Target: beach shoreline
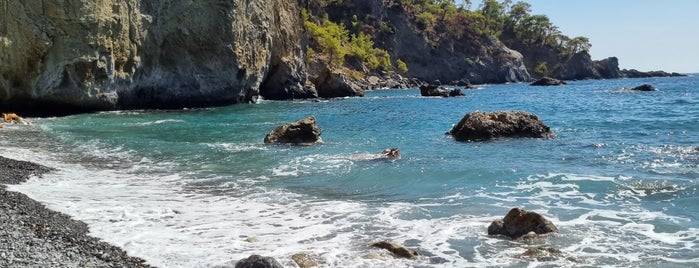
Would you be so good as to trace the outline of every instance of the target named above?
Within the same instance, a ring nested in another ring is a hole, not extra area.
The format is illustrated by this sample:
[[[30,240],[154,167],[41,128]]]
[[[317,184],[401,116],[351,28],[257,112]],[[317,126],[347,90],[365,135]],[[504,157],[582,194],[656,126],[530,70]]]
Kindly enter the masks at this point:
[[[47,209],[44,205],[21,193],[6,190],[6,185],[22,183],[33,176],[41,176],[53,169],[31,162],[14,160],[0,156],[0,267],[145,267],[152,267],[140,258],[128,256],[124,250],[89,235],[89,228],[84,222],[78,221],[65,214]]]

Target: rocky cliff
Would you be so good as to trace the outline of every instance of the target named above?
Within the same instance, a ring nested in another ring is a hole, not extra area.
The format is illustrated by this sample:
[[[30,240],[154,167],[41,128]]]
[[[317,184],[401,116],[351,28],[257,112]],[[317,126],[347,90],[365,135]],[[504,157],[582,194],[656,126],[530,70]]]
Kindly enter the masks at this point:
[[[305,76],[302,41],[303,30],[299,15],[300,9],[295,1],[274,0],[190,1],[164,0],[99,0],[95,1],[23,0],[25,1],[2,1],[0,22],[0,106],[5,110],[13,110],[31,114],[56,114],[125,108],[171,108],[219,105],[254,101],[260,95],[281,98],[316,94],[304,90]]]
[[[430,26],[423,26],[400,1],[385,0],[379,1],[345,0],[332,2],[325,10],[333,21],[338,21],[348,25],[358,18],[364,32],[372,35],[377,46],[388,51],[394,60],[399,58],[406,63],[409,68],[407,75],[426,81],[439,80],[444,83],[458,80],[467,79],[474,83],[498,83],[527,81],[532,80],[524,64],[522,54],[507,47],[501,42],[487,35],[480,34],[456,33],[450,34],[448,22],[437,20]]]

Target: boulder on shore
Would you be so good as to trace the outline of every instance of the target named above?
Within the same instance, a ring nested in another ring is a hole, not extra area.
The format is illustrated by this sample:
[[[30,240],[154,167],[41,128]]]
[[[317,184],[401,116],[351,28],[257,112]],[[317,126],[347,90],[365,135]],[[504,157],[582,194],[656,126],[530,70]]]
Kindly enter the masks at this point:
[[[280,143],[303,144],[311,144],[319,141],[322,130],[317,125],[315,117],[311,116],[293,123],[281,125],[277,127],[268,134],[267,135],[264,140],[265,143]]]
[[[414,259],[418,257],[419,253],[413,249],[409,249],[397,244],[386,241],[382,241],[380,242],[376,242],[371,244],[372,247],[375,247],[385,249],[396,255],[397,257],[410,259]]]
[[[657,91],[657,89],[651,85],[649,84],[642,84],[644,85],[637,86],[629,89],[629,90],[634,91]]]
[[[424,85],[419,87],[421,94],[421,96],[435,97],[448,97],[465,96],[465,94],[459,88],[451,89],[451,90],[441,86],[437,85]]]
[[[465,115],[458,124],[455,125],[447,134],[451,135],[458,141],[484,141],[501,138],[515,137],[532,138],[554,138],[555,136],[549,128],[533,114],[520,111],[514,111],[484,112],[476,111]]]
[[[554,232],[558,232],[558,228],[551,222],[536,212],[528,211],[518,208],[512,208],[502,220],[494,220],[488,228],[488,235],[504,235],[509,237],[515,239],[525,236],[529,237]]]
[[[568,84],[565,81],[552,78],[548,77],[544,77],[538,80],[537,80],[530,84],[532,86],[553,86],[564,85]]]
[[[265,257],[258,255],[252,255],[247,258],[239,260],[235,265],[235,268],[284,268],[278,261],[271,257]]]

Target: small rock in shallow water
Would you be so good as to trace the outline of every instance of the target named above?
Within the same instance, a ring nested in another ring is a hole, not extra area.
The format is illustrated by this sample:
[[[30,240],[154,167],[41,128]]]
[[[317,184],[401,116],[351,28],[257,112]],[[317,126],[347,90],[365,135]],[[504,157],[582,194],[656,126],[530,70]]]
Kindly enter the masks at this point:
[[[558,232],[557,227],[551,222],[536,212],[526,211],[519,208],[512,208],[502,220],[493,221],[488,228],[488,235],[504,235],[513,239],[517,239],[523,236],[530,237],[529,233],[532,232],[538,235],[554,232]]]
[[[313,257],[308,254],[304,253],[299,253],[292,255],[292,260],[301,268],[305,268],[318,266],[318,262]]]
[[[400,245],[386,241],[382,241],[380,242],[372,243],[371,246],[388,250],[397,256],[403,258],[414,259],[418,257],[419,256],[418,252],[412,249],[408,249]]]

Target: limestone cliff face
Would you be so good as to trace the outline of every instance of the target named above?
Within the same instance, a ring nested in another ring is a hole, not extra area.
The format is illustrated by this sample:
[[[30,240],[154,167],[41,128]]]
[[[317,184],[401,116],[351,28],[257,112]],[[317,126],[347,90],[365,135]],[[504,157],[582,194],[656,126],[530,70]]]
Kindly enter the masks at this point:
[[[124,108],[171,108],[216,105],[254,101],[259,95],[282,96],[314,93],[302,91],[306,76],[303,61],[303,49],[300,43],[302,32],[299,7],[295,1],[232,0],[228,1],[209,0],[193,1],[163,0],[82,0],[70,1],[48,0],[24,0],[20,1],[3,1],[0,9],[0,107],[38,113],[54,114]]]

